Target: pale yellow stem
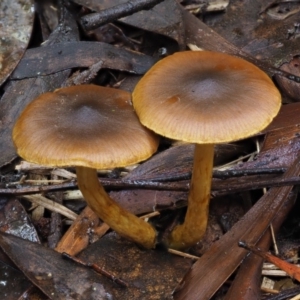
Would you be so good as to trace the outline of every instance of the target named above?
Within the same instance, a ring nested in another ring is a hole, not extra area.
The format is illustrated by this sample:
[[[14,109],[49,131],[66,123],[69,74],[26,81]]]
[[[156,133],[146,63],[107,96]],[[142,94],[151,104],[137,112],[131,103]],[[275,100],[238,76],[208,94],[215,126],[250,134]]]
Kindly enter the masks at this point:
[[[212,173],[213,167],[214,145],[210,144],[203,145],[196,145],[194,156],[194,163],[190,189],[188,199],[188,205],[184,223],[175,227],[171,233],[169,239],[169,247],[176,249],[184,249],[190,247],[198,242],[203,236],[206,230],[208,217],[210,198]]]
[[[108,196],[98,179],[96,170],[94,169],[83,167],[77,167],[76,169],[78,185],[88,205],[98,216],[101,220],[107,224],[120,235],[130,240],[135,242],[144,247],[149,249],[155,247],[156,243],[156,233],[153,227],[148,223],[127,211]]]

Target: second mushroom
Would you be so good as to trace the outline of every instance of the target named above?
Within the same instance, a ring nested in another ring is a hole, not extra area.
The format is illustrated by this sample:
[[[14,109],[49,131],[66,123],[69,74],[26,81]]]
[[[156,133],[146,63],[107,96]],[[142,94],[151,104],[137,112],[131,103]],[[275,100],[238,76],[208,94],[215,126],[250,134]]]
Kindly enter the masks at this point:
[[[109,197],[100,183],[97,176],[97,169],[104,169],[127,166],[148,158],[156,151],[158,144],[158,137],[140,124],[131,104],[131,96],[129,92],[93,85],[84,85],[59,89],[51,93],[43,94],[31,102],[24,110],[14,126],[13,133],[13,140],[18,153],[23,158],[30,162],[54,167],[63,166],[76,166],[78,185],[87,203],[98,216],[119,234],[147,248],[154,248],[156,243],[156,232],[150,224],[127,211]]]
[[[186,51],[177,53],[163,59],[153,66],[139,82],[133,93],[133,104],[142,124],[163,136],[173,139],[196,144],[194,158],[194,163],[186,215],[183,224],[179,225],[171,232],[168,243],[171,248],[184,249],[196,244],[204,234],[207,225],[210,197],[213,162],[214,144],[235,141],[254,135],[266,127],[278,113],[281,105],[281,95],[269,77],[262,71],[254,65],[240,58],[220,53],[205,51]]]

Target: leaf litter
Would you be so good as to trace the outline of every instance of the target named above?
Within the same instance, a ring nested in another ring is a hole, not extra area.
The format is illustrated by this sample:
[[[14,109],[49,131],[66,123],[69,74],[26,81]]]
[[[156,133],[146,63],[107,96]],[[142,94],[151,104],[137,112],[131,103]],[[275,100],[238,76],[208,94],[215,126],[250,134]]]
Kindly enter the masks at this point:
[[[8,223],[1,226],[1,231],[8,232],[13,223],[19,233],[24,233],[24,226],[30,228],[30,234],[41,236],[44,243],[47,238],[49,215],[45,209],[37,231],[31,224],[27,226],[28,202],[24,199],[16,196],[43,192],[47,198],[49,194],[76,188],[74,177],[58,178],[65,181],[59,185],[51,181],[51,170],[40,168],[18,171],[29,179],[15,178],[12,172],[17,162],[16,155],[11,139],[11,129],[18,115],[31,100],[40,94],[68,84],[92,82],[102,85],[124,88],[131,90],[142,75],[159,59],[169,54],[195,45],[203,49],[224,52],[245,58],[261,68],[276,80],[286,104],[272,124],[260,134],[245,141],[227,145],[221,145],[216,149],[210,221],[206,237],[197,245],[190,249],[191,254],[201,256],[191,269],[192,259],[178,257],[168,253],[165,249],[146,251],[112,233],[106,233],[109,229],[106,224],[102,224],[93,213],[83,210],[84,202],[80,194],[78,199],[64,200],[65,205],[79,215],[56,250],[74,255],[81,253],[79,257],[89,264],[93,263],[115,277],[124,280],[129,286],[124,289],[88,268],[79,266],[74,262],[63,259],[61,255],[45,247],[2,234],[0,245],[4,251],[33,284],[38,287],[51,299],[167,299],[240,299],[235,297],[244,293],[245,299],[261,299],[260,276],[262,261],[250,255],[245,261],[248,251],[237,247],[241,239],[269,250],[270,238],[267,228],[272,220],[276,234],[282,234],[281,224],[293,206],[298,194],[291,188],[299,183],[299,109],[298,100],[299,78],[297,38],[299,6],[297,1],[230,1],[208,1],[204,4],[200,1],[181,1],[181,5],[174,1],[164,1],[152,8],[125,17],[120,20],[87,32],[81,29],[80,38],[74,16],[78,20],[89,13],[112,7],[126,1],[76,1],[67,3],[72,15],[49,0],[37,7],[37,17],[42,24],[38,40],[33,40],[24,54],[29,38],[22,44],[13,46],[18,54],[16,62],[24,55],[17,68],[15,63],[11,64],[11,69],[4,71],[2,91],[0,119],[1,157],[1,180],[0,193],[3,205],[8,213]],[[133,169],[116,169],[99,175],[113,198],[134,213],[140,215],[157,212],[156,216],[149,219],[163,232],[180,219],[186,202],[192,163],[193,145],[174,145],[170,140],[162,139],[160,153]],[[29,180],[35,172],[47,177],[49,184],[35,186]],[[32,26],[35,33],[40,30],[33,22],[32,13],[27,10],[30,26],[24,28],[28,37]],[[20,214],[24,216],[16,223],[12,217],[15,208],[24,206],[27,210]],[[59,14],[54,22],[44,17],[53,15],[53,6]],[[70,224],[70,219],[64,218],[62,235]],[[227,280],[232,274],[236,275],[229,289]],[[270,188],[264,196],[258,191],[264,187]],[[8,206],[10,197],[14,197],[14,205]],[[255,148],[259,143],[261,147],[259,154]],[[239,272],[234,271],[241,265]],[[250,286],[253,293],[248,293]]]

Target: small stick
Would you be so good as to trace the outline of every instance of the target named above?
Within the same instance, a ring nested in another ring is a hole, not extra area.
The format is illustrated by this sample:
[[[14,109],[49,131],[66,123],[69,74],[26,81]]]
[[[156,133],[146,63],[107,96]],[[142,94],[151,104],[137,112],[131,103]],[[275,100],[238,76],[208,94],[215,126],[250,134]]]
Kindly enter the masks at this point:
[[[146,219],[154,217],[160,215],[160,212],[156,211],[149,213],[139,217],[142,219]]]
[[[286,272],[291,278],[296,279],[299,283],[300,281],[300,269],[299,267],[289,263],[267,252],[262,251],[262,250],[254,246],[250,245],[243,241],[239,241],[239,246],[248,250],[268,261],[273,263],[274,264],[282,270]]]
[[[119,19],[133,14],[141,10],[148,10],[164,0],[132,0],[112,7],[101,11],[102,12],[94,13],[82,17],[80,21],[81,25],[85,31],[89,31],[97,28],[100,26]]]
[[[275,290],[267,288],[262,287],[261,290],[263,292],[273,294],[279,294],[279,291],[277,290]]]
[[[271,178],[266,179],[262,178],[260,182],[254,182],[250,181],[237,185],[229,187],[220,185],[219,182],[217,185],[213,183],[212,188],[212,194],[214,197],[221,196],[244,191],[258,189],[265,187],[279,187],[291,185],[300,185],[300,177],[296,176],[286,178]],[[158,182],[146,180],[127,180],[125,181],[105,178],[101,178],[100,181],[104,187],[112,189],[123,189],[130,188],[151,189],[159,190],[180,191],[189,191],[189,182]],[[67,183],[51,185],[14,188],[0,188],[0,195],[3,194],[19,195],[39,193],[44,193],[62,190],[73,189],[77,187],[76,182],[67,182]]]
[[[6,184],[7,188],[9,186],[13,186],[23,184],[36,184],[34,185],[43,184],[59,184],[64,183],[70,181],[68,180],[49,180],[45,179],[37,180],[23,180],[23,178],[21,178],[20,181],[14,182],[10,182]]]
[[[224,179],[233,177],[237,177],[253,175],[275,174],[280,174],[285,172],[286,170],[286,168],[257,168],[255,169],[233,170],[227,170],[223,171],[215,170],[213,173],[213,177],[215,178]]]
[[[106,178],[102,178],[98,180],[104,185],[102,186],[113,189],[135,188],[148,189],[166,190],[177,191],[187,191],[189,188],[189,182],[168,182],[164,183],[146,180],[119,180]],[[15,188],[0,188],[0,194],[14,194],[19,195],[26,194],[39,193],[43,193],[73,188],[77,188],[77,183],[72,181],[66,183],[54,185],[36,186],[25,187]]]
[[[124,281],[116,277],[102,268],[101,268],[97,265],[93,263],[87,263],[80,259],[74,256],[72,256],[65,252],[62,253],[63,258],[66,258],[71,260],[77,263],[86,267],[90,267],[91,268],[98,273],[108,278],[122,287],[128,287],[128,284]]]
[[[168,251],[169,253],[183,257],[195,260],[198,260],[200,257],[192,255],[191,254],[180,251],[173,249],[169,248]]]
[[[254,175],[281,174],[285,172],[286,168],[281,167],[279,168],[260,168],[252,169],[230,170],[225,170],[223,171],[216,169],[213,172],[213,178],[221,179],[225,179],[234,177],[238,177]],[[177,174],[165,174],[160,177],[154,175],[155,177],[149,179],[151,182],[151,180],[157,182],[175,181],[182,180],[190,180],[191,178],[191,172],[185,172],[187,173]]]
[[[215,197],[219,196],[218,197],[230,194],[249,190],[253,190],[262,188],[267,187],[279,187],[293,185],[299,185],[300,183],[300,177],[296,176],[294,177],[286,178],[286,179],[281,177],[279,178],[272,178],[266,179],[262,178],[261,181],[257,182],[253,182],[249,181],[250,182],[245,182],[229,187],[222,187],[220,184],[219,187],[213,185],[213,190],[212,195]]]
[[[279,255],[279,251],[277,245],[274,231],[272,223],[270,225],[270,230],[272,238],[273,244],[275,255]]]

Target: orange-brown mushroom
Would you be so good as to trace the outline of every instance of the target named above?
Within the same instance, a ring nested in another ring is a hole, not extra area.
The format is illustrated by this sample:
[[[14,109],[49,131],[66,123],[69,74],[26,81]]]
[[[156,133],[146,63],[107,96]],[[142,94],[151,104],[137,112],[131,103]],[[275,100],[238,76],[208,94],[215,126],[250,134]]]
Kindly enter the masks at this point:
[[[205,51],[185,51],[166,57],[153,66],[138,83],[133,93],[133,104],[142,124],[159,134],[166,137],[196,144],[192,177],[186,216],[183,224],[175,227],[169,238],[169,246],[175,248],[187,248],[198,242],[205,232],[207,224],[210,195],[214,144],[235,141],[251,136],[265,128],[278,113],[281,103],[281,95],[269,77],[257,67],[243,59],[221,53]]]
[[[26,160],[31,162],[54,167],[63,166],[75,166],[79,188],[88,204],[104,222],[121,235],[147,248],[155,248],[156,238],[156,232],[151,225],[125,210],[109,197],[99,182],[96,169],[103,169],[127,166],[148,158],[156,151],[158,144],[158,138],[150,131],[141,125],[132,107],[130,93],[124,91],[92,85],[83,85],[63,88],[50,93],[43,94],[30,103],[21,114],[13,129],[13,140],[18,154]]]

